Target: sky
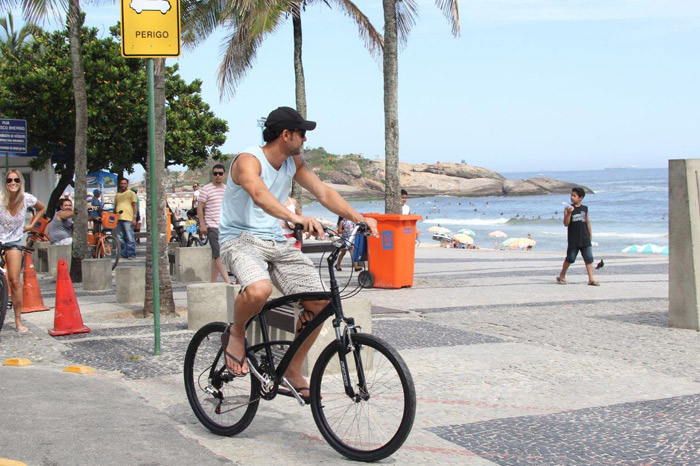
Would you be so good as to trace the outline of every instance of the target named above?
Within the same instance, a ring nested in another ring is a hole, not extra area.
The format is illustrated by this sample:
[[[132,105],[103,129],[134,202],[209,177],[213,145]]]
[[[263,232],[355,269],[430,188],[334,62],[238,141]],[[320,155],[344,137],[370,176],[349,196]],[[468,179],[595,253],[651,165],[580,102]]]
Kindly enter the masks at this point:
[[[700,157],[699,119],[700,115],[700,0],[473,0],[460,2],[461,36],[452,37],[449,24],[433,2],[419,0],[419,19],[399,57],[399,95],[400,161],[412,163],[461,162],[503,172],[553,170],[600,169],[616,166],[667,167],[668,159]],[[302,14],[308,119],[319,122],[316,130],[307,133],[307,147],[322,147],[335,154],[359,153],[370,159],[384,158],[383,81],[380,59],[372,58],[360,39],[355,25],[337,9],[314,1]],[[223,152],[233,154],[261,141],[257,120],[279,105],[295,106],[291,18],[259,47],[256,61],[234,95],[222,100],[216,83],[224,31],[218,31],[194,50],[185,49],[180,59],[168,59],[167,64],[178,63],[185,80],[202,79],[203,96],[217,116],[228,121],[229,130]],[[106,31],[119,20],[119,4],[85,8],[88,24]],[[381,1],[356,2],[380,32],[384,29]]]

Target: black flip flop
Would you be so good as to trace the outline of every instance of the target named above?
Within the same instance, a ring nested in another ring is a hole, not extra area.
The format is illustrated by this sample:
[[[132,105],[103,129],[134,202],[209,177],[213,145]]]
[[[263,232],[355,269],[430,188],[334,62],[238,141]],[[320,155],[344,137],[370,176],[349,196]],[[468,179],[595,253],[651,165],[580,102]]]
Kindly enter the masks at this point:
[[[230,331],[228,326],[225,330],[221,337],[222,345],[222,350],[224,351],[225,357],[229,358],[236,363],[242,368],[246,357],[245,352],[246,343],[244,339],[244,354],[240,359],[236,357],[232,354],[228,352],[226,348],[227,348],[230,336]],[[243,373],[243,372],[238,373],[238,374],[229,368],[234,375],[239,376],[243,376],[247,375],[247,372]]]

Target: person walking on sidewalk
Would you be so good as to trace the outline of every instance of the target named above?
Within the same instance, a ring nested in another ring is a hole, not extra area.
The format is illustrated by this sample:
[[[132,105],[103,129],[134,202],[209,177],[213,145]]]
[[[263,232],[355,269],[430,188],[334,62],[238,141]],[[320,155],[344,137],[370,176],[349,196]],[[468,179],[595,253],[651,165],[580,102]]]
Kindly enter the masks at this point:
[[[228,285],[230,282],[227,271],[220,258],[219,225],[221,206],[222,201],[226,188],[224,183],[225,177],[225,167],[221,164],[215,164],[212,170],[213,181],[202,187],[199,193],[197,205],[197,213],[199,221],[199,230],[202,235],[206,235],[207,239],[212,251],[211,282],[217,282],[219,274],[224,280]]]
[[[585,189],[578,187],[572,189],[571,194],[571,205],[567,206],[564,211],[564,224],[568,229],[568,245],[566,258],[563,263],[562,269],[559,276],[556,279],[559,284],[566,285],[566,273],[570,265],[574,263],[580,250],[585,264],[588,276],[588,285],[595,286],[599,286],[599,283],[594,279],[592,263],[594,262],[592,250],[592,231],[587,206],[580,204],[585,196]]]
[[[72,200],[68,198],[63,198],[59,200],[58,210],[54,216],[53,220],[49,224],[48,233],[51,245],[71,245],[73,238],[73,221],[74,213]]]
[[[15,248],[21,245],[23,235],[45,212],[45,205],[34,196],[24,190],[25,183],[22,174],[15,170],[9,170],[6,175],[0,198],[0,242],[6,246],[6,274],[11,292],[15,318],[15,328],[18,333],[23,334],[28,332],[28,328],[21,323],[21,315],[23,304],[23,297],[20,279],[20,273],[22,258],[22,252]],[[33,207],[36,211],[28,227],[25,227],[27,209]]]
[[[222,205],[220,227],[222,260],[240,282],[242,290],[234,300],[234,320],[229,332],[223,334],[222,343],[228,368],[235,374],[246,374],[248,370],[244,347],[245,323],[260,311],[271,293],[273,284],[285,295],[304,292],[323,291],[324,286],[311,260],[285,240],[278,220],[302,225],[304,233],[322,236],[325,232],[317,219],[292,212],[283,205],[289,193],[293,179],[312,193],[322,205],[337,215],[368,225],[373,234],[377,236],[377,222],[358,213],[333,189],[322,182],[309,168],[301,155],[306,133],[316,127],[316,123],[302,118],[297,111],[289,107],[279,107],[268,115],[263,132],[264,146],[251,146],[235,156],[232,162]],[[304,343],[291,361],[285,376],[305,400],[310,396],[308,384],[301,374],[302,362],[321,329],[319,328]],[[302,301],[298,331],[326,306],[327,301]]]
[[[136,214],[137,199],[135,193],[128,188],[128,180],[125,178],[120,178],[118,184],[118,192],[115,196],[114,202],[115,204],[115,212],[119,214],[119,219],[117,227],[117,234],[120,245],[120,256],[129,260],[136,258],[134,228],[136,221]]]

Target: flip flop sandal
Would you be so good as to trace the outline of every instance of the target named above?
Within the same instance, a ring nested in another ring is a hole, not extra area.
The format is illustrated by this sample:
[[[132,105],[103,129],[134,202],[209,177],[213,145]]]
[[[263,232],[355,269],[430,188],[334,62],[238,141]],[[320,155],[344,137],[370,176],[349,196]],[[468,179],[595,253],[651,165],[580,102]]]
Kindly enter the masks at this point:
[[[299,395],[306,404],[310,404],[310,388],[308,387],[294,387],[294,389]],[[278,387],[278,394],[285,396],[294,397],[291,391],[290,391],[285,387]],[[307,396],[302,395],[300,391],[308,391],[309,395]]]
[[[559,277],[556,277],[556,279],[557,283],[561,285],[565,285],[567,284],[566,280]]]
[[[592,281],[594,282],[589,282],[588,285],[591,286],[600,286],[600,284],[596,281]]]
[[[227,351],[228,341],[229,343],[230,334],[229,327],[226,327],[226,330],[222,334],[221,338],[222,344],[222,349],[226,357],[230,358],[233,362],[237,363],[242,369],[245,359],[246,359],[244,350],[244,355],[239,359],[232,354]],[[236,373],[235,371],[231,370],[235,376],[243,376],[248,374],[243,372]],[[244,349],[247,345],[244,339]]]

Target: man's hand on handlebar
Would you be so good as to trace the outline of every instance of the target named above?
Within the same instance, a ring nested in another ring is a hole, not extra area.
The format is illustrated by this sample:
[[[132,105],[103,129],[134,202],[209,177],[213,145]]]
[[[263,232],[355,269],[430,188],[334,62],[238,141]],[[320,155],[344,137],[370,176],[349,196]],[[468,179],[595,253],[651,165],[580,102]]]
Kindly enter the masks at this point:
[[[376,219],[372,218],[368,218],[363,216],[361,216],[360,222],[365,223],[369,228],[373,237],[379,237],[378,230],[377,222]]]
[[[301,230],[308,235],[305,237],[314,236],[317,238],[320,238],[324,236],[324,230],[320,222],[316,219],[312,217],[308,217],[301,215],[295,215],[292,223],[297,224],[302,226]]]

